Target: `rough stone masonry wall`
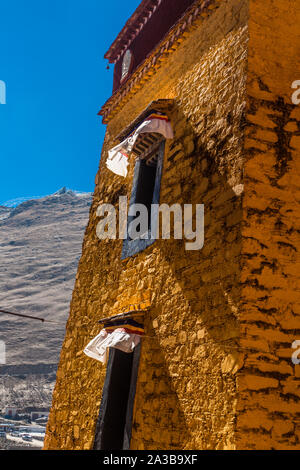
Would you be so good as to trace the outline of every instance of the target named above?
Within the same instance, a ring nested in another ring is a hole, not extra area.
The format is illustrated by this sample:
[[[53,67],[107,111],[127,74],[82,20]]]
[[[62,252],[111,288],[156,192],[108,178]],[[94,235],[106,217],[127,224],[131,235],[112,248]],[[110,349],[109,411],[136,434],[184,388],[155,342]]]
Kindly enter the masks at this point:
[[[249,449],[300,449],[300,365],[293,365],[291,358],[293,341],[300,338],[300,317],[299,266],[300,192],[299,172],[300,168],[300,105],[296,106],[291,100],[293,90],[290,85],[300,77],[300,13],[298,0],[279,0],[264,2],[256,0],[250,0],[248,76],[247,81],[247,117],[245,148],[246,157],[244,174],[245,190],[243,210],[244,226],[242,232],[242,280],[243,284],[240,315],[242,339],[241,344],[245,354],[244,366],[240,374],[237,429],[237,447]]]
[[[245,71],[247,55],[247,0],[228,0],[222,2],[187,35],[156,72],[126,104],[108,126],[88,225],[84,241],[64,344],[62,350],[44,449],[87,449],[92,448],[106,367],[82,354],[83,347],[100,331],[97,320],[101,317],[118,313],[130,305],[151,306],[145,320],[146,336],[143,340],[134,412],[131,447],[137,449],[226,449],[235,447],[236,378],[239,367],[239,322],[241,230],[243,185],[242,178],[242,152],[245,100]],[[117,205],[119,195],[130,195],[134,165],[131,161],[129,175],[125,180],[108,171],[104,163],[108,149],[116,143],[115,136],[147,107],[150,101],[162,98],[174,98],[175,106],[170,116],[175,132],[174,140],[167,142],[161,188],[161,203],[205,203],[205,244],[201,251],[184,251],[185,240],[158,240],[145,251],[130,259],[120,262],[122,244],[120,240],[99,241],[96,236],[96,209],[101,202],[111,202]]]

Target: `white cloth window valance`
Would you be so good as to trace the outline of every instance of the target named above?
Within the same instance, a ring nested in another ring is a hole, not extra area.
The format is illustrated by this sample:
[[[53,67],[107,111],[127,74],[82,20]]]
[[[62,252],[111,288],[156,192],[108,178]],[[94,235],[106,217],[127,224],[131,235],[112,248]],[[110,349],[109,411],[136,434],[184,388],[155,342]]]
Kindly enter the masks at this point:
[[[107,350],[112,347],[120,350],[127,353],[131,353],[134,349],[140,342],[141,336],[137,334],[131,334],[122,328],[119,328],[110,333],[103,329],[100,332],[84,349],[84,353],[88,356],[101,362],[106,364],[107,358]]]
[[[155,133],[163,135],[167,139],[172,139],[174,136],[172,127],[167,115],[151,114],[144,122],[140,124],[136,130],[127,138],[108,152],[108,157],[106,163],[107,167],[113,172],[118,175],[125,177],[127,176],[128,159],[129,153],[133,151],[136,142],[140,134],[147,133]]]
[[[107,352],[108,348],[115,348],[127,353],[131,353],[140,342],[141,338],[144,334],[144,325],[127,316],[129,314],[122,314],[113,317],[110,319],[105,319],[104,327],[96,337],[92,339],[84,349],[84,353],[88,356],[101,362],[105,363],[107,359]]]

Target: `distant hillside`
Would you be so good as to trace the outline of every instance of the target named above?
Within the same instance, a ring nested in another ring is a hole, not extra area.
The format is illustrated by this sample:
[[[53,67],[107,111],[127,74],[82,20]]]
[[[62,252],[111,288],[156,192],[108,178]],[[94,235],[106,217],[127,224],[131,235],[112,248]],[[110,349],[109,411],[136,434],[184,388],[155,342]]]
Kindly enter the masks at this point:
[[[3,204],[0,209],[0,308],[30,314],[57,321],[60,324],[43,323],[0,314],[0,339],[6,343],[7,365],[15,365],[44,363],[55,364],[58,360],[70,303],[79,257],[80,259],[84,231],[88,221],[89,211],[92,198],[91,194],[76,192],[63,188],[55,194],[38,199],[24,201],[19,204]]]

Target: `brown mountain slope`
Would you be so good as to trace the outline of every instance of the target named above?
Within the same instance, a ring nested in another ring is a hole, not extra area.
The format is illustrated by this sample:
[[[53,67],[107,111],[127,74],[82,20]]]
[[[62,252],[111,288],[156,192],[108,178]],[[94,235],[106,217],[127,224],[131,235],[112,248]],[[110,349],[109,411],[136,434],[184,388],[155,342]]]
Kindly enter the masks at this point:
[[[60,324],[43,323],[0,314],[0,339],[6,343],[6,362],[8,366],[14,365],[46,363],[57,363],[65,328],[78,262],[81,252],[82,241],[91,202],[91,195],[78,195],[70,191],[63,193],[25,202],[10,211],[7,218],[7,209],[2,207],[0,215],[0,308],[54,320]]]

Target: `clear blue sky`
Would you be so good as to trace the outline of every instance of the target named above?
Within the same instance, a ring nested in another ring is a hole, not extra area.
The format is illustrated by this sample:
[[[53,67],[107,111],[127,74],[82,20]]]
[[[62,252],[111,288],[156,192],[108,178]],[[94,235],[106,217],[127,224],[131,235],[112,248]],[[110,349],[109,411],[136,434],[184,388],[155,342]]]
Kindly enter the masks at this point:
[[[0,106],[0,203],[16,197],[49,194],[64,186],[83,191],[94,191],[94,179],[98,166],[105,128],[97,113],[111,93],[113,65],[106,71],[107,61],[102,57],[128,18],[139,4],[141,0],[0,0],[0,80],[5,81],[7,87],[6,104]]]

